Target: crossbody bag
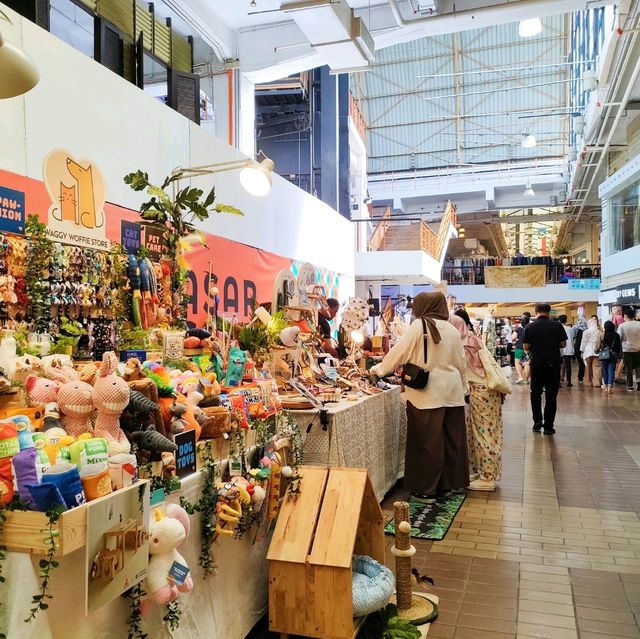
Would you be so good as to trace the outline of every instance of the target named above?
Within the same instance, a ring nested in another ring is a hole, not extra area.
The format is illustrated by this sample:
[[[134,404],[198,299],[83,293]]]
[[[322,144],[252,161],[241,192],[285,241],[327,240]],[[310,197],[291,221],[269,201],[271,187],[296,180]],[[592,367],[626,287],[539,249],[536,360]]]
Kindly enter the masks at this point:
[[[424,366],[420,366],[412,363],[407,363],[403,365],[401,378],[403,385],[413,389],[424,389],[427,385],[430,372],[426,370],[428,351],[428,338],[426,320],[421,318],[423,329]]]

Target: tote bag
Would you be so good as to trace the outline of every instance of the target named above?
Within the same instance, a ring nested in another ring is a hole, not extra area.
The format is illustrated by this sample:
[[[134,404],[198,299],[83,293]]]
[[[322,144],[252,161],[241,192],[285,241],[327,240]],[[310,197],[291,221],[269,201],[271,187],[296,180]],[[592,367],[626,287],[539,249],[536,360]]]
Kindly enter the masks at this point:
[[[501,367],[495,359],[485,347],[479,353],[482,364],[485,370],[487,386],[490,390],[494,390],[499,392],[502,394],[511,394],[511,386]]]

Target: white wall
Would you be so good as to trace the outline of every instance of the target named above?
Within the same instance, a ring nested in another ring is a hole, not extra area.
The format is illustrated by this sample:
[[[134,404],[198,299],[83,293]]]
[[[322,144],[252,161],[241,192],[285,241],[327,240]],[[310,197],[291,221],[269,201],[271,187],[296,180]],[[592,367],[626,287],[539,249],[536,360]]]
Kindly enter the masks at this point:
[[[514,303],[533,304],[539,302],[555,303],[560,302],[598,302],[599,290],[568,289],[568,284],[552,284],[542,287],[520,288],[488,288],[483,285],[448,285],[448,293],[455,298],[458,303]]]
[[[214,163],[241,157],[237,151],[119,77],[10,10],[0,3],[15,24],[1,23],[3,37],[23,48],[40,70],[41,80],[26,96],[0,101],[0,168],[37,179],[42,179],[42,160],[53,148],[63,148],[80,158],[89,158],[97,164],[105,177],[108,201],[136,209],[144,198],[121,181],[126,173],[139,169],[147,170],[152,180],[160,181],[175,168]],[[354,270],[352,224],[327,206],[274,174],[272,193],[264,198],[253,198],[241,189],[237,171],[197,179],[193,183],[203,187],[216,183],[220,201],[237,206],[245,212],[245,218],[218,214],[206,223],[204,230],[223,237],[327,268],[347,276],[346,281],[352,281]]]

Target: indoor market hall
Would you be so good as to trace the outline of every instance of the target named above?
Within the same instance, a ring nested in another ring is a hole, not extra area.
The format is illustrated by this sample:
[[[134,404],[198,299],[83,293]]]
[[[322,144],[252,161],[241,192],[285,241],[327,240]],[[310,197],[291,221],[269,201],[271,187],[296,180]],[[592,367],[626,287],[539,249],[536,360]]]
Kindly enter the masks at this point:
[[[640,0],[0,0],[0,639],[640,639]]]

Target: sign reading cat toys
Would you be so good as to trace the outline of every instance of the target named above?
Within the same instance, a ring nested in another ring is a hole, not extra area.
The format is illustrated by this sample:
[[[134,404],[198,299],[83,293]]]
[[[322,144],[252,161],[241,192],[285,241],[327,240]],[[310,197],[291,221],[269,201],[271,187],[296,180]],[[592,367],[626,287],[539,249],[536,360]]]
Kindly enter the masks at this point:
[[[51,240],[85,247],[105,250],[111,246],[106,236],[106,229],[104,208],[106,192],[103,176],[95,164],[86,159],[77,159],[66,150],[54,150],[45,157],[43,165],[44,182],[51,201],[48,213],[48,235]]]

